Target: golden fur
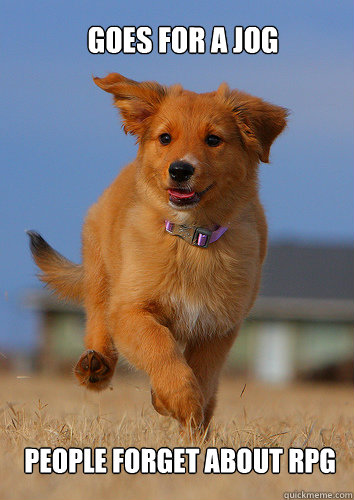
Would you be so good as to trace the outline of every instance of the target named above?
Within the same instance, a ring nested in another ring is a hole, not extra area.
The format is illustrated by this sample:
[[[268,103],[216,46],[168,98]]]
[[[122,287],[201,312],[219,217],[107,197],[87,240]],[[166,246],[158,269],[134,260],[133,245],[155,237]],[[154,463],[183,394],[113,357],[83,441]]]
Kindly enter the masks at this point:
[[[194,426],[204,428],[208,425],[214,411],[219,372],[241,324],[253,304],[258,291],[262,264],[266,254],[267,228],[264,213],[258,197],[257,173],[259,161],[268,162],[270,145],[286,125],[286,110],[222,84],[216,92],[198,94],[183,90],[180,84],[167,88],[153,82],[138,83],[113,72],[105,78],[93,79],[99,87],[113,95],[115,104],[121,112],[125,132],[136,135],[139,147],[136,159],[122,170],[118,177],[89,211],[83,229],[83,263],[79,266],[74,265],[52,249],[37,233],[30,232],[34,258],[43,272],[41,278],[63,297],[84,302],[87,315],[86,350],[78,361],[75,372],[81,384],[89,388],[99,390],[108,386],[120,353],[150,376],[153,406],[162,414],[171,415],[184,425],[190,420]],[[198,193],[210,187],[196,206],[179,208],[169,202],[168,189],[174,186],[169,175],[169,165],[176,160],[189,161],[196,171],[186,185]],[[164,226],[165,219],[180,224],[207,227],[215,225],[228,226],[226,233],[205,250],[167,233]],[[209,133],[222,139],[219,145],[212,147],[205,142]],[[171,137],[170,144],[161,144],[159,136],[168,133]]]

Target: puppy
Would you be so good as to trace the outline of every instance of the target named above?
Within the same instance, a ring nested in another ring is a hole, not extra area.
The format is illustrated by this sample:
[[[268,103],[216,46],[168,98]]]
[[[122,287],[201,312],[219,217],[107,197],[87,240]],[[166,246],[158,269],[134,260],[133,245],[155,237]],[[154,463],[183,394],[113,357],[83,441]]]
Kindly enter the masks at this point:
[[[152,388],[152,403],[159,413],[172,416],[183,425],[189,424],[203,430],[208,426],[215,407],[219,373],[241,325],[257,295],[267,244],[267,227],[264,212],[259,200],[257,175],[259,162],[268,163],[271,144],[286,126],[287,110],[222,84],[217,91],[199,94],[185,90],[179,85],[166,87],[154,82],[136,82],[113,72],[104,78],[94,78],[94,82],[103,90],[113,95],[114,104],[120,111],[125,132],[135,135],[139,146],[136,159],[124,169],[88,212],[83,229],[82,247],[83,263],[77,266],[52,249],[38,233],[29,230],[32,255],[42,272],[40,278],[62,298],[83,303],[87,317],[86,349],[77,363],[75,373],[80,383],[89,389],[101,390],[109,386],[120,352],[133,365],[149,374]]]

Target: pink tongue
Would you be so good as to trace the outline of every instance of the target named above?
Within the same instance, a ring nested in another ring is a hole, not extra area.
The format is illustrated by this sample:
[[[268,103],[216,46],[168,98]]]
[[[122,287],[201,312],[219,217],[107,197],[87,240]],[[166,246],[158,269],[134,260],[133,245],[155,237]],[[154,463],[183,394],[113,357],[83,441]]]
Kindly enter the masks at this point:
[[[193,197],[195,194],[194,190],[190,192],[186,192],[170,189],[168,191],[171,196],[181,199],[184,199]]]

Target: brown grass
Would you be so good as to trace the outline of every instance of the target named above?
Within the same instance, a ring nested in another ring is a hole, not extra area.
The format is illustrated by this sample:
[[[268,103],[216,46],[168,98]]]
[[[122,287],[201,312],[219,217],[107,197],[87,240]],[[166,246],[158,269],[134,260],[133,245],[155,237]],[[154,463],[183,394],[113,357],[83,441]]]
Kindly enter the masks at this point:
[[[281,388],[267,387],[248,382],[242,395],[244,379],[224,378],[221,385],[218,408],[208,445],[202,444],[202,451],[208,446],[239,448],[239,447],[304,446],[320,448],[331,445],[337,452],[337,471],[335,475],[323,475],[317,471],[311,475],[288,475],[285,461],[280,475],[235,474],[227,475],[202,475],[202,455],[198,460],[198,475],[130,475],[126,474],[84,475],[80,472],[75,475],[24,475],[23,470],[23,450],[25,446],[72,447],[98,446],[113,447],[170,447],[196,445],[187,438],[180,436],[176,423],[158,415],[151,409],[149,388],[145,379],[130,376],[114,379],[114,390],[99,395],[85,392],[68,379],[33,377],[19,380],[15,375],[2,376],[0,411],[0,499],[50,500],[55,499],[156,500],[223,499],[283,499],[283,492],[299,490],[314,491],[353,491],[354,440],[353,436],[354,410],[352,386],[297,385]]]

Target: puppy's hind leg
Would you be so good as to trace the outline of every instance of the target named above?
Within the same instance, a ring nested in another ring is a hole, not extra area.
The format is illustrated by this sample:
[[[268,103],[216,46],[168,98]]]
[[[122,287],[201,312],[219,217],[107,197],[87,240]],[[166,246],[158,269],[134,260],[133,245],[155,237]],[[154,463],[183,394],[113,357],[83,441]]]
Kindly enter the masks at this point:
[[[196,341],[192,341],[187,344],[184,354],[188,364],[192,369],[200,385],[204,398],[205,403],[204,410],[204,418],[202,430],[207,430],[215,409],[219,375],[227,355],[237,335],[238,328],[223,336],[217,336],[208,338],[201,342]]]
[[[85,274],[85,294],[86,324],[86,331],[85,342],[87,349],[81,356],[75,367],[74,372],[80,384],[89,389],[99,391],[107,388],[113,375],[118,358],[118,354],[106,323],[107,291],[105,272],[98,247],[91,245],[90,248],[84,248]]]

